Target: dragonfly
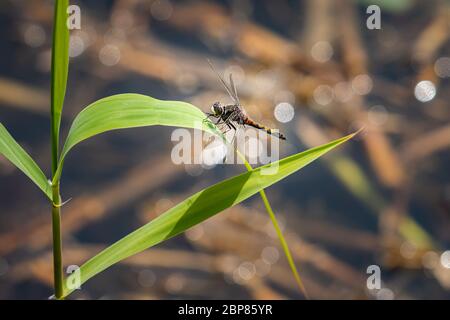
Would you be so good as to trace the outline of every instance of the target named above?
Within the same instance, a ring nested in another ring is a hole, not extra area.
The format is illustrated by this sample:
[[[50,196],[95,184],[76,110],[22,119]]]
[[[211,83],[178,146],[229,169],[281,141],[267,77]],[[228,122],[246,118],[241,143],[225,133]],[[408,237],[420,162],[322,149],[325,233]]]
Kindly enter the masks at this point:
[[[229,84],[227,84],[220,74],[217,71],[209,59],[208,62],[213,71],[217,76],[233,102],[232,104],[223,104],[219,102],[215,102],[211,107],[211,112],[206,112],[207,118],[215,120],[215,125],[219,127],[225,135],[229,130],[234,130],[234,133],[232,141],[233,142],[239,127],[245,128],[246,125],[264,131],[268,134],[278,138],[282,140],[286,140],[286,137],[282,134],[251,119],[247,114],[241,104],[234,83],[232,74],[229,75]]]

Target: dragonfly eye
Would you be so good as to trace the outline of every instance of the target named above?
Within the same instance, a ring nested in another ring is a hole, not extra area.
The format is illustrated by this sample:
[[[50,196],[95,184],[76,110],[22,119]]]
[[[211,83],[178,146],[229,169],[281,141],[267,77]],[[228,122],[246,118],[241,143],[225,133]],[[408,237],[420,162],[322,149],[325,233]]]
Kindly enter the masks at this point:
[[[221,115],[223,112],[223,107],[219,105],[221,104],[218,102],[216,102],[212,105],[211,110],[212,111],[214,115]]]

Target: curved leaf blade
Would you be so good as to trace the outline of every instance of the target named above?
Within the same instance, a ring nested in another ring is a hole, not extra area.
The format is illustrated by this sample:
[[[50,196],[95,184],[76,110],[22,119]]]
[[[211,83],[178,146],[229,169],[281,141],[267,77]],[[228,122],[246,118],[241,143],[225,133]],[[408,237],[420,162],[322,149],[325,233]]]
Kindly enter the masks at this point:
[[[275,163],[260,167],[223,181],[205,189],[193,195],[142,227],[136,230],[104,250],[82,265],[80,269],[81,283],[83,283],[112,265],[130,256],[175,236],[218,213],[241,202],[302,168],[355,135],[352,134],[329,143],[285,158]],[[278,166],[278,171],[270,175],[261,174],[263,170],[274,164]],[[64,296],[68,295],[74,290],[65,286],[64,291]],[[72,283],[75,275],[70,275],[66,283]]]
[[[200,109],[186,102],[174,101],[165,101],[156,99],[145,95],[128,93],[124,94],[115,95],[101,99],[89,105],[78,114],[71,127],[60,157],[57,171],[53,179],[54,184],[60,177],[64,160],[67,154],[75,145],[84,140],[104,132],[113,130],[136,127],[156,125],[171,126],[200,129],[216,135],[220,135],[220,133],[210,121],[205,121],[205,115]]]
[[[35,162],[19,144],[15,140],[9,133],[5,127],[0,123],[0,153],[4,156],[33,181],[46,195],[51,201],[52,198],[51,187],[45,175],[40,168]]]

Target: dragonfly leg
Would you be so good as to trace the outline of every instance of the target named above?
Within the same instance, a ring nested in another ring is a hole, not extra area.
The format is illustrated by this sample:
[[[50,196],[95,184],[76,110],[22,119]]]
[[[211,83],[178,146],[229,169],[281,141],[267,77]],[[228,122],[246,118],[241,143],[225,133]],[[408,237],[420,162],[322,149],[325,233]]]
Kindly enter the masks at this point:
[[[233,145],[237,135],[238,131],[238,130],[234,124],[230,122],[229,125],[230,129],[233,129],[234,130],[234,134],[232,139],[230,143],[232,145]]]
[[[208,120],[213,120],[215,117],[217,120],[217,116],[211,113],[204,113],[208,116],[203,120],[204,122]],[[219,119],[220,121],[220,118]]]

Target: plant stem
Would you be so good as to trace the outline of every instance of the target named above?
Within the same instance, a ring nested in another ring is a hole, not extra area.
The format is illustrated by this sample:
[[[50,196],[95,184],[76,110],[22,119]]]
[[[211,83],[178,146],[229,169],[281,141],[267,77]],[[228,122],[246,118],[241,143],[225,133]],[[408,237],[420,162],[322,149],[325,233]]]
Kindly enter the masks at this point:
[[[260,195],[274,227],[288,262],[297,284],[299,286],[300,290],[306,299],[309,299],[309,296],[299,274],[296,267],[289,248],[280,228],[278,222],[266,195],[264,190],[260,190]],[[244,155],[240,153],[238,149],[236,149],[238,156],[243,160],[244,164],[248,171],[250,171],[253,169],[246,159]]]
[[[59,191],[59,182],[52,186],[53,199],[52,204],[52,222],[53,244],[53,255],[54,277],[54,281],[55,299],[61,299],[63,295],[63,276],[62,253],[61,228],[61,199]]]

